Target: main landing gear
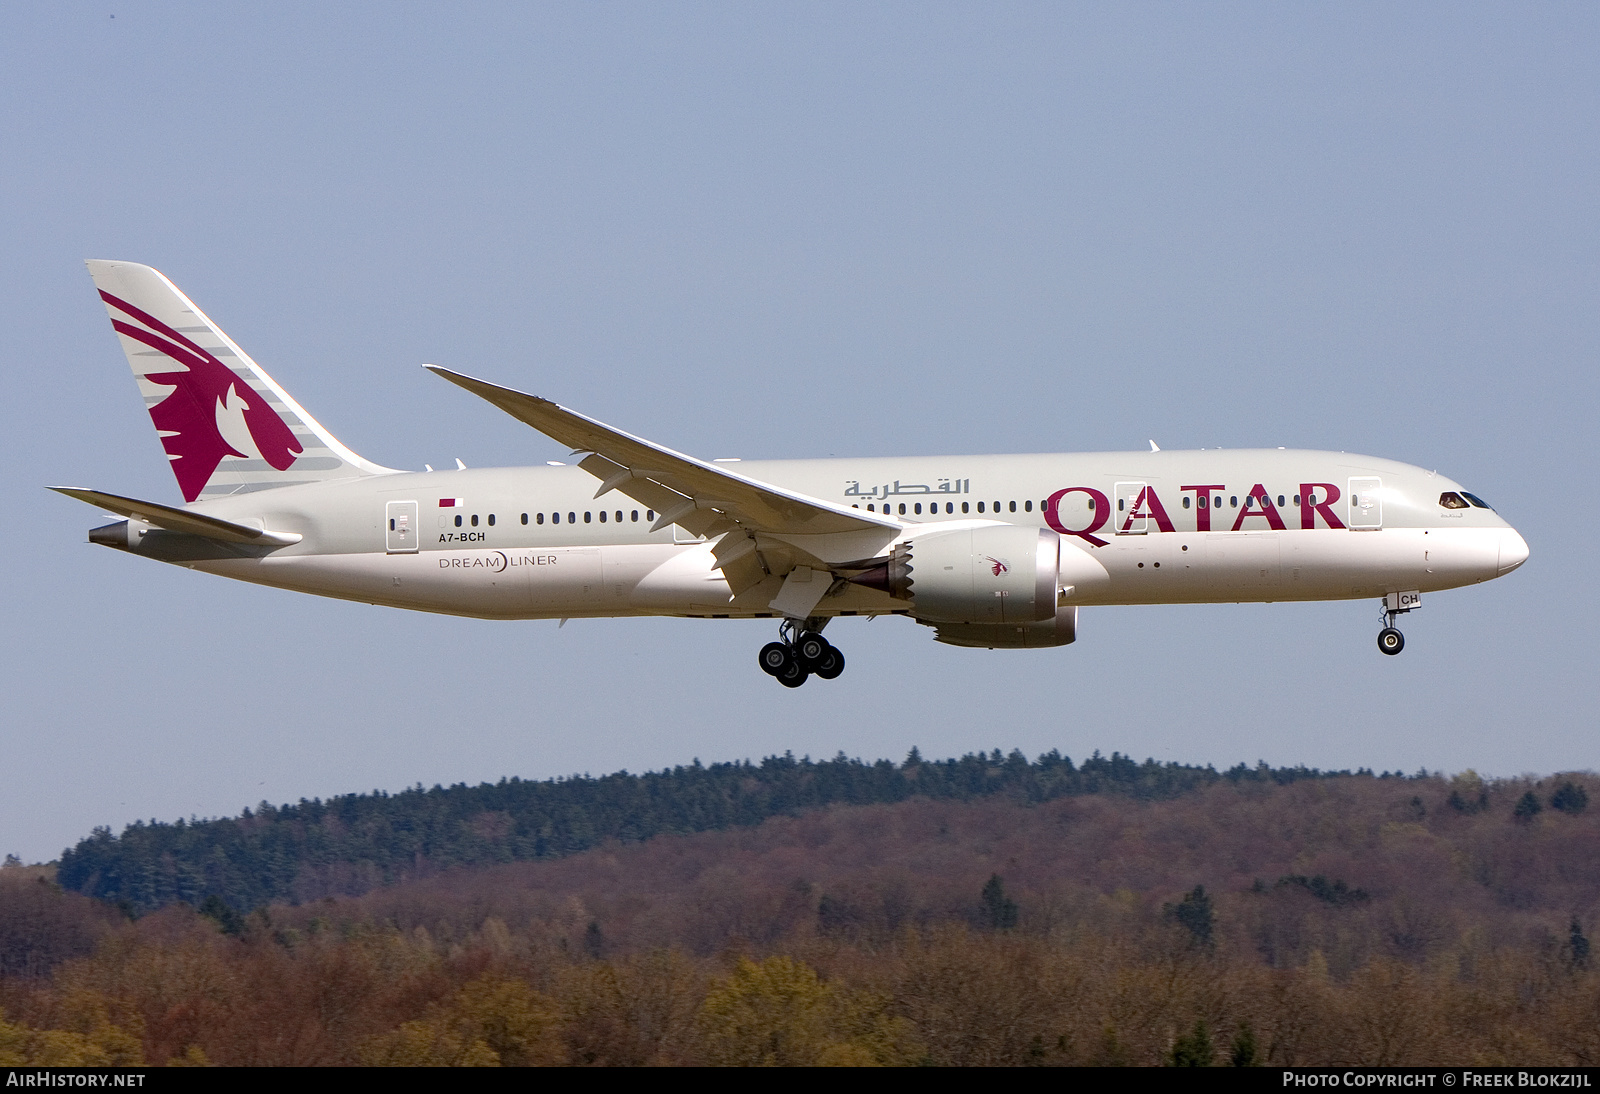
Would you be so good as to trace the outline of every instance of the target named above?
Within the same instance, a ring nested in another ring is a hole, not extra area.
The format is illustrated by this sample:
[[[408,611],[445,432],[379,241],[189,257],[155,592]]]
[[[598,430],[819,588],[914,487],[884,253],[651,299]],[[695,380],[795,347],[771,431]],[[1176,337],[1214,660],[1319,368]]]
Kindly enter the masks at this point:
[[[808,619],[806,626],[816,622],[816,628],[801,631],[794,620],[785,620],[780,626],[780,639],[762,647],[758,658],[761,669],[787,687],[798,688],[812,675],[831,681],[843,672],[845,657],[818,632],[825,621]]]

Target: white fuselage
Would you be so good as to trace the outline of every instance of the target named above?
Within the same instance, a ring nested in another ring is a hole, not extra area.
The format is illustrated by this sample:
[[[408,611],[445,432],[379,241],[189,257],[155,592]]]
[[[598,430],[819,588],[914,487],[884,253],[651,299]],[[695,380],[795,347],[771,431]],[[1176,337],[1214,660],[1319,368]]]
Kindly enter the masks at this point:
[[[1486,581],[1514,569],[1528,556],[1525,542],[1497,513],[1483,506],[1445,507],[1441,495],[1462,493],[1459,485],[1415,466],[1345,453],[1275,450],[755,461],[730,464],[739,474],[833,503],[889,515],[904,524],[902,539],[967,524],[1049,527],[1061,534],[1061,595],[1075,605],[1346,599],[1442,590]],[[657,514],[615,490],[595,499],[596,478],[576,467],[556,466],[377,475],[252,491],[193,504],[192,511],[302,537],[289,546],[233,546],[135,524],[128,550],[227,577],[310,593],[430,612],[505,619],[640,615],[770,617],[783,579],[776,575],[734,595],[711,553],[716,541],[697,540],[676,527],[649,530]],[[842,582],[814,611],[815,616],[917,614],[917,604],[873,588]]]

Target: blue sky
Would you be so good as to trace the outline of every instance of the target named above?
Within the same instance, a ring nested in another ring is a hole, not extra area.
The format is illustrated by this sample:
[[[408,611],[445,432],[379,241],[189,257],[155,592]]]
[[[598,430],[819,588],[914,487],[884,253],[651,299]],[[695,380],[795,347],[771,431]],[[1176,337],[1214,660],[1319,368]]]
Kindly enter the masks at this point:
[[[1600,10],[1590,5],[272,4],[111,3],[0,6],[0,252],[7,256],[3,503],[14,518],[0,548],[5,657],[0,702],[0,851],[47,860],[97,825],[235,813],[245,805],[371,789],[653,767],[769,754],[948,755],[979,748],[1122,752],[1178,761],[1542,773],[1596,767],[1596,358],[1600,343]],[[420,616],[229,583],[88,546],[95,511],[43,490],[63,483],[176,502],[178,493],[81,261],[96,256],[161,268],[348,446],[388,466],[523,464],[561,457],[561,448],[417,367],[432,361],[549,396],[617,426],[703,457],[967,453],[1275,445],[1359,451],[1437,468],[1493,502],[1531,543],[1531,562],[1504,581],[1427,598],[1398,659],[1377,652],[1375,603],[1086,609],[1075,646],[1031,653],[951,650],[905,619],[837,626],[851,668],[838,682],[786,692],[754,667],[771,624],[652,620],[497,623]]]

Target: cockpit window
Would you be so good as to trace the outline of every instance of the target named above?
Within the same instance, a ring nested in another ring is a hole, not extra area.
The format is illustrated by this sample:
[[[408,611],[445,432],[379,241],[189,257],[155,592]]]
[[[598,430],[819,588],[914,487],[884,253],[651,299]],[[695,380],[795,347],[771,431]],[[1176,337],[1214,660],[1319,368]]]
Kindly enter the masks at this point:
[[[1439,498],[1439,504],[1442,508],[1456,510],[1468,508],[1468,502],[1459,494],[1455,492],[1443,492]]]
[[[1493,511],[1493,507],[1489,505],[1476,495],[1463,491],[1462,495],[1473,505],[1480,508],[1488,509]]]

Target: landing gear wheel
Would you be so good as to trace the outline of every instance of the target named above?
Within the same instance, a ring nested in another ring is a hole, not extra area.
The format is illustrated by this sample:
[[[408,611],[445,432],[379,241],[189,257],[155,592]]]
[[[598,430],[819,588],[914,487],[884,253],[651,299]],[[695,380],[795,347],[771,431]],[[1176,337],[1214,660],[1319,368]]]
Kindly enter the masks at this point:
[[[772,642],[765,645],[759,652],[758,659],[761,670],[770,675],[777,677],[788,667],[795,662],[795,657],[789,646],[781,642]]]
[[[782,671],[774,674],[779,683],[790,688],[797,688],[803,685],[808,678],[809,674],[802,664],[797,660],[791,660],[790,664]]]
[[[816,671],[832,647],[821,635],[814,632],[806,632],[801,635],[795,644],[794,651],[802,663],[811,671]]]
[[[1377,641],[1380,651],[1387,655],[1395,655],[1400,653],[1404,647],[1405,642],[1403,634],[1397,629],[1393,627],[1385,627],[1378,635]]]
[[[822,659],[812,671],[818,677],[825,680],[831,680],[837,678],[845,668],[845,660],[842,654],[834,647],[830,645],[827,652]]]

